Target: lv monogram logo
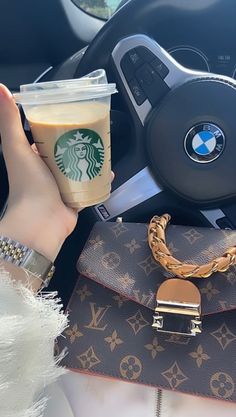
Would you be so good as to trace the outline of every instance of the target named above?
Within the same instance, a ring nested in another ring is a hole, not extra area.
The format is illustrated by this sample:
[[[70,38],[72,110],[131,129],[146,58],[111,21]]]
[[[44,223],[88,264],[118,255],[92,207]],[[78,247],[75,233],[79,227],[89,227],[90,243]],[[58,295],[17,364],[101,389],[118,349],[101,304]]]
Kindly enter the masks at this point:
[[[135,299],[140,303],[149,306],[152,302],[154,298],[154,293],[152,293],[151,290],[149,294],[141,293],[140,294],[140,290],[133,290],[133,295],[134,293]]]
[[[97,306],[97,304],[95,303],[90,302],[91,315],[92,317],[91,321],[88,325],[84,326],[89,329],[96,330],[104,331],[106,329],[107,325],[105,323],[103,327],[99,326],[104,317],[108,310],[111,306],[108,305],[104,307]]]

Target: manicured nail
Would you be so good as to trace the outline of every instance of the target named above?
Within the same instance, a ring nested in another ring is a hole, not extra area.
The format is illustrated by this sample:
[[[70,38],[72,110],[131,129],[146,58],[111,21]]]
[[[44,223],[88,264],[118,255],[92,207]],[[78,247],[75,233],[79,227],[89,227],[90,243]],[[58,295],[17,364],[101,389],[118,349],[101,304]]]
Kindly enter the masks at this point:
[[[11,93],[5,85],[1,84],[0,85],[0,99],[8,98],[12,98],[12,94]]]

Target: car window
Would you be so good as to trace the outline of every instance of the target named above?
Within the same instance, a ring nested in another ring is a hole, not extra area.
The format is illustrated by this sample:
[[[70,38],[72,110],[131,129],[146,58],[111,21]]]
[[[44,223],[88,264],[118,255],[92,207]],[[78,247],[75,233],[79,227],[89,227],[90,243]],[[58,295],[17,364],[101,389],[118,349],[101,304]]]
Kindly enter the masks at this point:
[[[75,4],[88,13],[100,18],[105,19],[105,20],[109,19],[116,10],[120,4],[124,4],[127,0],[126,1],[122,0],[73,0]]]

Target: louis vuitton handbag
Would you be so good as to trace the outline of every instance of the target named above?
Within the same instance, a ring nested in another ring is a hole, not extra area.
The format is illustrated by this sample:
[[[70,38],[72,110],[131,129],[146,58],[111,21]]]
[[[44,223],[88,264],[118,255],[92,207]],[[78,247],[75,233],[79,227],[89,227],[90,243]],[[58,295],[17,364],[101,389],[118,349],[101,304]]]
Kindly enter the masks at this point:
[[[236,402],[236,288],[235,247],[236,231],[168,225],[169,215],[159,217],[155,216],[149,225],[133,223],[96,223],[78,261],[79,278],[68,306],[70,317],[70,326],[59,342],[59,350],[66,347],[68,351],[63,364],[73,370],[121,379],[165,389]]]

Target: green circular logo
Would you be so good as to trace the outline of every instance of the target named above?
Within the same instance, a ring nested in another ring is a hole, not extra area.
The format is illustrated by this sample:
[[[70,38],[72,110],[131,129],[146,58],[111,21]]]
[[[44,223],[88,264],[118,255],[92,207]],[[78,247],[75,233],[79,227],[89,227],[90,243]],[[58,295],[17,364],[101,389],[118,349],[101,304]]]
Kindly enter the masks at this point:
[[[104,161],[104,146],[101,138],[95,131],[88,129],[76,129],[68,132],[59,137],[54,148],[54,154],[56,162],[59,168],[64,175],[72,180],[83,182],[91,180],[97,176],[101,171]]]

